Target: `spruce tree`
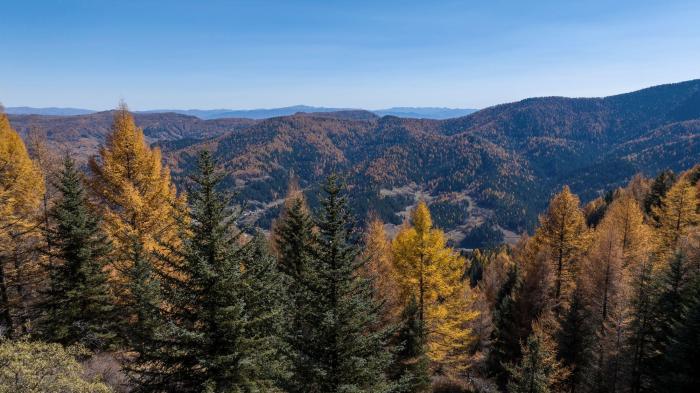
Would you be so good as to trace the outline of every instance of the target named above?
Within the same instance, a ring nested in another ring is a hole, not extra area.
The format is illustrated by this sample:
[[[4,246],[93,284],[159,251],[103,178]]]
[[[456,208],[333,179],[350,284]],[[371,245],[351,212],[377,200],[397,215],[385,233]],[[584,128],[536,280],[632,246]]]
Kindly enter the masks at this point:
[[[508,386],[508,393],[546,393],[559,391],[560,384],[568,376],[568,371],[557,359],[557,348],[549,333],[551,316],[544,316],[541,320],[533,324],[533,330],[522,347],[522,359],[516,365],[509,367],[510,379]]]
[[[424,336],[423,325],[419,318],[419,312],[417,300],[413,296],[402,310],[400,324],[395,339],[398,350],[392,366],[390,375],[392,379],[398,382],[398,391],[408,393],[420,393],[429,391],[431,383],[429,368],[429,360],[426,354],[424,346]]]
[[[700,281],[696,279],[691,293],[685,299],[680,318],[673,326],[667,345],[664,349],[664,357],[655,388],[661,392],[672,392],[689,393],[697,391],[700,381],[700,363],[697,359],[697,347],[700,340]]]
[[[509,269],[505,280],[498,292],[495,301],[495,309],[493,313],[493,330],[491,334],[491,346],[488,357],[488,365],[499,386],[504,389],[506,385],[508,376],[506,366],[514,362],[520,355],[520,345],[519,340],[520,336],[517,312],[517,297],[522,285],[522,281],[518,264],[513,264]]]
[[[653,210],[660,208],[662,204],[662,200],[675,181],[675,174],[669,170],[664,170],[654,180],[650,187],[649,191],[644,200],[644,212],[649,215],[657,222],[659,218],[658,215]]]
[[[565,382],[568,392],[575,393],[582,384],[584,373],[588,364],[590,348],[593,340],[593,333],[590,326],[590,315],[588,311],[584,306],[584,296],[579,285],[572,294],[570,306],[562,318],[557,336],[559,357],[564,365],[569,368],[571,372],[568,376]]]
[[[89,207],[81,175],[72,159],[67,156],[63,162],[63,168],[58,172],[55,186],[61,195],[48,215],[54,224],[48,231],[47,237],[51,246],[47,251],[51,257],[52,263],[47,266],[48,288],[44,294],[45,298],[40,307],[41,313],[37,328],[44,340],[69,345],[81,343],[93,350],[108,348],[114,341],[116,333],[115,326],[114,300],[111,296],[106,274],[104,270],[111,248],[106,236],[100,229],[100,220]]]
[[[244,392],[273,391],[280,375],[281,368],[279,355],[280,305],[284,298],[275,263],[266,251],[263,239],[245,240],[244,235],[235,225],[237,214],[229,208],[231,198],[218,190],[222,177],[216,170],[210,153],[202,152],[199,159],[197,175],[193,176],[194,187],[190,191],[190,220],[186,229],[181,232],[181,252],[174,248],[161,255],[163,266],[168,266],[176,273],[160,277],[168,305],[163,312],[164,326],[156,331],[157,344],[150,355],[153,359],[148,368],[141,373],[143,390],[157,391],[162,390],[184,392]]]
[[[392,386],[387,379],[386,372],[391,357],[386,348],[387,332],[376,329],[379,323],[378,313],[379,305],[373,301],[371,282],[357,274],[364,261],[358,258],[358,249],[351,238],[350,219],[346,198],[338,178],[332,174],[326,181],[323,188],[325,194],[317,222],[318,231],[317,244],[310,259],[306,261],[290,288],[293,309],[289,328],[288,343],[291,349],[292,369],[289,390],[297,392],[322,393],[345,392],[378,392],[389,391]]]

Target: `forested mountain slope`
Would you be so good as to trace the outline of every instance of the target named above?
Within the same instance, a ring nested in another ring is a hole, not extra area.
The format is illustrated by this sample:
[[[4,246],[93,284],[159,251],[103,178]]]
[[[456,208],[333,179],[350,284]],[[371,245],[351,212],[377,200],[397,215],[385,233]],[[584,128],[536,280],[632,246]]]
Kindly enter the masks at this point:
[[[455,242],[483,223],[518,233],[532,229],[549,196],[565,182],[586,201],[624,183],[639,171],[650,175],[667,168],[678,171],[690,167],[700,155],[700,79],[602,98],[572,98],[554,97],[534,98],[487,108],[465,117],[439,121],[377,116],[363,111],[299,114],[262,120],[227,119],[207,120],[176,114],[136,114],[136,120],[150,140],[161,144],[178,180],[193,169],[198,150],[209,149],[228,174],[225,184],[239,192],[239,199],[247,201],[250,222],[266,228],[277,214],[291,176],[295,176],[314,202],[315,184],[332,170],[342,173],[350,186],[354,211],[364,218],[371,209],[387,222],[399,225],[406,208],[413,205],[418,197],[427,200],[436,211],[436,222],[448,230]],[[112,114],[104,112],[90,115],[57,117],[35,116],[10,116],[13,126],[25,134],[32,126],[46,131],[49,140],[61,146],[79,147],[91,155],[108,130]]]

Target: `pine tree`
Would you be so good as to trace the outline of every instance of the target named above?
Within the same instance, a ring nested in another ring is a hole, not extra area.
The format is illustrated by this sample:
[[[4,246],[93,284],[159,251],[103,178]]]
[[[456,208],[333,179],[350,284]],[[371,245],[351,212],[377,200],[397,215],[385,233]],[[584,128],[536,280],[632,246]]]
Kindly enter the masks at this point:
[[[377,392],[388,391],[392,388],[385,375],[390,359],[390,354],[386,349],[386,332],[376,329],[378,322],[378,305],[373,301],[371,282],[358,275],[364,261],[357,258],[358,250],[351,240],[350,219],[343,190],[336,176],[331,175],[323,186],[325,195],[317,223],[318,229],[317,244],[309,261],[302,261],[303,267],[290,286],[290,295],[293,307],[287,342],[292,352],[292,374],[288,390],[292,391],[316,393],[327,392]]]
[[[577,196],[571,193],[568,186],[564,186],[561,192],[555,195],[550,202],[547,212],[540,219],[540,226],[537,230],[535,238],[545,246],[548,251],[548,258],[553,267],[554,275],[554,286],[552,295],[555,303],[555,315],[559,314],[563,309],[574,286],[576,270],[576,260],[586,248],[588,237],[588,232],[583,214],[579,206],[580,202]]]
[[[420,202],[412,214],[412,225],[406,224],[397,235],[392,244],[398,282],[406,298],[416,297],[419,309],[419,318],[423,323],[426,333],[426,344],[429,357],[439,366],[461,372],[466,365],[467,350],[471,345],[474,338],[469,328],[469,322],[476,317],[477,312],[472,305],[474,299],[470,291],[469,283],[462,280],[466,262],[460,255],[446,245],[444,232],[433,228],[429,210],[424,202]]]
[[[649,377],[653,386],[657,388],[664,384],[658,380],[662,375],[663,359],[672,339],[674,332],[674,327],[681,322],[684,309],[687,305],[687,301],[693,296],[693,282],[687,256],[684,252],[680,251],[674,255],[666,268],[662,271],[658,280],[658,295],[655,299],[653,320],[654,328],[649,345]]]
[[[489,370],[496,380],[499,386],[504,389],[508,380],[507,365],[513,363],[520,355],[520,335],[518,321],[518,312],[517,299],[522,283],[518,266],[514,263],[508,271],[507,276],[495,299],[495,307],[493,313],[493,330],[491,334],[491,344],[488,359]]]
[[[37,213],[45,191],[44,180],[39,168],[30,158],[23,142],[20,137],[11,127],[7,116],[0,107],[0,337],[12,335],[16,333],[27,333],[29,329],[29,292],[30,281],[35,281],[39,266],[28,258],[28,250],[32,247],[26,243],[32,241],[32,237],[36,236]]]
[[[47,234],[51,246],[48,250],[52,263],[47,266],[49,280],[48,289],[44,294],[45,299],[41,304],[42,314],[38,328],[43,339],[65,345],[82,344],[91,350],[106,349],[113,343],[116,330],[114,324],[115,317],[113,302],[104,269],[110,250],[110,244],[100,229],[100,222],[89,207],[81,175],[70,157],[66,156],[54,185],[61,195],[49,213],[51,220],[55,224]]]
[[[567,367],[570,372],[565,381],[566,391],[573,393],[580,391],[584,381],[584,377],[590,361],[591,350],[594,340],[594,333],[591,331],[589,310],[585,307],[584,300],[584,295],[579,284],[572,294],[570,306],[563,317],[557,335],[558,353],[563,365]]]
[[[635,393],[647,391],[651,374],[650,359],[654,356],[651,344],[655,327],[654,317],[655,313],[654,300],[658,291],[653,260],[650,256],[639,261],[632,274],[632,295],[630,300],[631,308],[630,312],[631,318],[629,330],[630,334],[628,345],[630,349],[630,390]]]
[[[430,391],[430,386],[431,382],[429,370],[429,360],[425,352],[424,343],[424,334],[421,322],[418,317],[418,306],[415,298],[411,298],[404,308],[401,314],[399,328],[395,340],[399,349],[391,369],[391,375],[392,379],[398,381],[398,391],[408,393],[421,393]]]
[[[664,197],[675,181],[675,174],[669,170],[664,170],[653,181],[645,198],[643,207],[646,214],[656,221],[658,221],[659,217],[653,210],[661,207],[661,202]]]
[[[533,323],[533,330],[522,347],[522,358],[518,364],[509,367],[510,379],[508,386],[508,393],[546,393],[559,391],[559,386],[566,377],[569,371],[557,360],[557,346],[547,330],[551,329],[547,320],[552,318],[544,316],[543,320]]]
[[[153,335],[146,341],[157,345],[143,347],[151,352],[139,353],[139,367],[135,371],[141,390],[145,391],[214,392],[272,391],[281,370],[278,356],[281,308],[284,296],[274,261],[265,250],[264,240],[257,236],[251,241],[243,240],[243,233],[234,227],[236,215],[229,207],[230,198],[218,191],[221,178],[209,153],[204,151],[199,157],[199,172],[192,179],[196,186],[190,191],[191,203],[189,228],[181,232],[183,246],[161,254],[162,264],[178,274],[161,276],[163,291],[168,303],[162,314],[163,326],[156,326]]]
[[[684,301],[679,320],[675,323],[668,339],[668,344],[664,349],[662,367],[655,388],[660,392],[667,392],[688,393],[695,392],[700,384],[700,364],[697,360],[697,345],[700,340],[700,281],[696,280],[692,289]]]

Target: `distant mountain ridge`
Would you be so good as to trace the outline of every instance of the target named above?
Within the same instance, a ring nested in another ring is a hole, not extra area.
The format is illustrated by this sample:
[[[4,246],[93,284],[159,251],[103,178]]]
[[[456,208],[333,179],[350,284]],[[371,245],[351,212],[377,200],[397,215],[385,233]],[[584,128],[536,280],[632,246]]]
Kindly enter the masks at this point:
[[[344,174],[352,194],[352,207],[360,219],[372,210],[388,223],[400,225],[406,211],[418,198],[426,200],[434,210],[436,223],[446,229],[456,244],[469,232],[485,225],[502,230],[511,238],[522,231],[532,229],[548,198],[565,183],[586,202],[627,182],[635,173],[655,174],[662,169],[684,170],[700,162],[700,80],[692,80],[601,98],[540,97],[489,107],[466,116],[441,120],[380,116],[368,111],[356,110],[304,112],[264,119],[223,119],[203,120],[197,117],[172,113],[135,113],[135,119],[151,142],[160,145],[176,179],[184,179],[194,168],[198,152],[203,149],[210,150],[226,173],[226,186],[236,190],[240,198],[247,201],[249,222],[266,229],[278,212],[292,173],[313,204],[319,181],[333,170]],[[92,155],[109,131],[112,113],[101,112],[77,116],[10,115],[11,124],[24,135],[34,128],[47,133],[47,142],[62,148],[78,148],[77,155]]]
[[[227,109],[213,109],[209,110],[191,109],[184,110],[178,109],[163,109],[136,111],[140,113],[174,113],[198,117],[204,120],[230,118],[265,119],[275,117],[293,115],[297,113],[322,113],[364,110],[351,108],[332,108],[297,105],[288,107],[264,109],[237,110]],[[463,116],[467,115],[476,111],[475,109],[464,109],[429,107],[393,107],[391,108],[369,111],[379,116],[387,115],[406,118],[444,119]],[[84,115],[99,112],[94,110],[74,108],[58,108],[54,107],[44,108],[22,107],[9,107],[5,109],[7,114],[61,116]]]

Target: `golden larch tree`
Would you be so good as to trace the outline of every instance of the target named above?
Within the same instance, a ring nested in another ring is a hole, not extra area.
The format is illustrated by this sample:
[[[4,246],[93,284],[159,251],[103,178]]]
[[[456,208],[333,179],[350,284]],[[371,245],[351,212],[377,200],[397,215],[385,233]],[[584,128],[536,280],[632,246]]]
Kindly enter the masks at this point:
[[[368,278],[372,281],[374,289],[374,297],[378,304],[382,304],[382,322],[387,323],[396,322],[402,310],[403,302],[401,298],[399,287],[396,281],[396,274],[394,266],[391,243],[384,228],[384,223],[379,219],[375,217],[370,220],[364,238],[364,247],[363,252],[360,257],[364,259],[365,263],[360,271],[362,275]]]
[[[30,158],[25,145],[19,135],[12,129],[7,116],[0,108],[0,337],[5,333],[12,334],[15,327],[12,319],[18,319],[22,330],[26,332],[28,320],[27,305],[30,296],[28,287],[37,277],[31,277],[39,272],[28,257],[28,241],[37,235],[36,231],[38,210],[44,194],[44,179],[39,167]]]
[[[659,218],[659,223],[656,231],[658,240],[658,253],[661,258],[666,259],[672,255],[676,248],[680,240],[688,235],[692,227],[700,223],[700,215],[698,212],[698,199],[695,187],[683,177],[676,182],[669,190],[662,200],[660,208],[654,208],[654,212]]]
[[[535,237],[544,247],[550,261],[554,278],[553,298],[557,308],[568,299],[570,293],[575,285],[576,261],[585,249],[588,242],[588,230],[583,212],[581,211],[579,198],[571,192],[568,186],[564,186],[561,192],[553,197],[545,214],[540,217],[540,226],[537,230]]]
[[[135,123],[125,104],[121,104],[115,114],[111,133],[107,138],[105,145],[99,151],[99,155],[90,159],[89,164],[92,173],[90,184],[102,215],[104,228],[113,243],[114,257],[111,275],[119,281],[120,273],[129,267],[129,248],[134,240],[138,241],[146,252],[167,252],[163,245],[177,243],[178,218],[183,213],[184,197],[178,198],[167,167],[163,166],[160,150],[149,146],[145,139],[143,132]]]
[[[412,213],[412,226],[406,222],[392,243],[394,263],[397,275],[397,279],[405,300],[415,297],[418,302],[419,319],[423,324],[428,356],[440,367],[456,370],[466,366],[468,352],[466,348],[472,344],[474,337],[468,325],[476,316],[477,312],[473,306],[474,299],[467,283],[462,279],[465,267],[465,259],[446,245],[446,236],[441,230],[433,228],[429,210],[425,202],[420,202]]]

